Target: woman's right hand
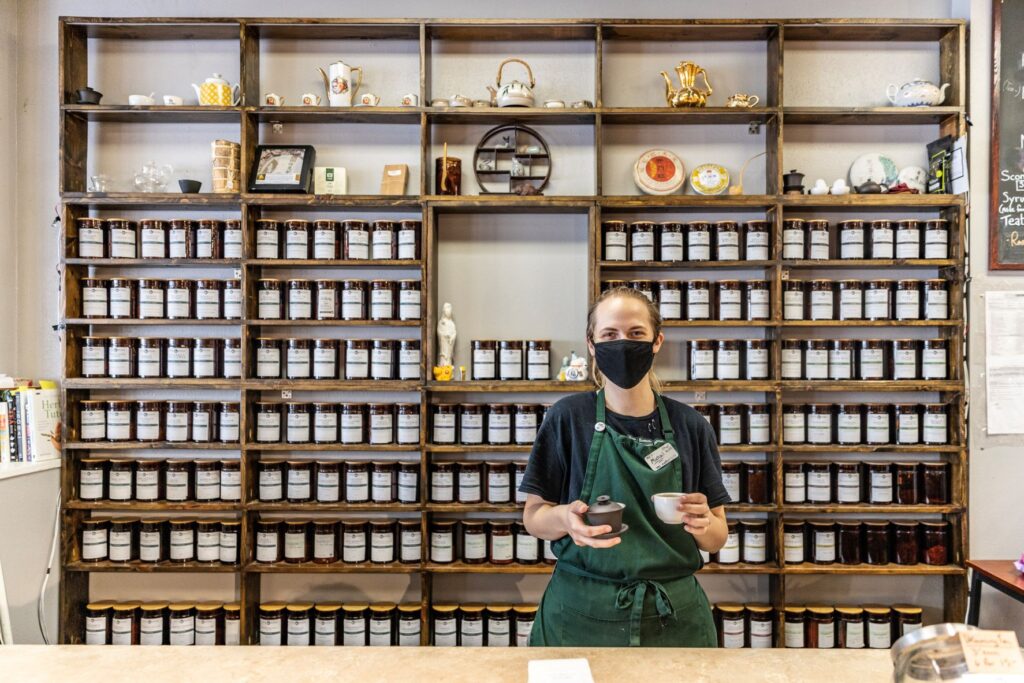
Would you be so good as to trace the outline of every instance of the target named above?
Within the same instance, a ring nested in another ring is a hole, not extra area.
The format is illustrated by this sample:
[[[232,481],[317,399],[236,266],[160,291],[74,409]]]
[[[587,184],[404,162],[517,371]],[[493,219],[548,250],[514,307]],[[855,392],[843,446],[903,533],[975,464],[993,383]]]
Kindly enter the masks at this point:
[[[593,526],[587,525],[583,516],[588,509],[588,505],[581,500],[577,500],[565,506],[565,517],[564,521],[567,533],[577,546],[585,546],[597,548],[608,548],[613,547],[621,542],[621,538],[617,537],[609,539],[598,539],[593,537],[608,533],[612,531],[609,525]]]

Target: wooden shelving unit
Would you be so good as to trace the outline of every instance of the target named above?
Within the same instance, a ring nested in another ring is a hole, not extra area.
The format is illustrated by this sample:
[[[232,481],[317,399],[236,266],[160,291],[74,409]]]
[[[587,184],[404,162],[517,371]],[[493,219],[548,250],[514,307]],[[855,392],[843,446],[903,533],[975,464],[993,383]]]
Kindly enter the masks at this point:
[[[772,282],[772,316],[764,321],[671,321],[667,326],[678,332],[714,327],[715,337],[744,336],[759,329],[775,340],[824,327],[823,337],[862,327],[881,336],[906,329],[925,329],[950,340],[950,378],[942,381],[820,382],[794,380],[666,382],[667,392],[755,393],[776,408],[771,443],[721,446],[726,458],[763,453],[773,466],[773,504],[730,504],[729,514],[768,516],[775,559],[783,556],[781,525],[788,516],[908,514],[950,519],[954,530],[953,564],[943,566],[793,565],[707,565],[701,573],[767,575],[771,605],[786,605],[787,576],[843,574],[942,576],[945,620],[961,619],[967,598],[963,564],[968,549],[965,342],[966,207],[962,197],[946,195],[876,195],[818,196],[781,194],[785,125],[935,126],[937,135],[966,133],[966,23],[954,20],[498,20],[210,18],[63,18],[59,22],[61,254],[64,340],[64,435],[60,643],[81,643],[92,572],[234,573],[242,606],[242,643],[256,643],[263,574],[399,573],[421,575],[423,644],[428,644],[433,576],[458,573],[549,574],[550,565],[477,565],[429,563],[427,532],[431,516],[470,513],[517,514],[520,506],[430,504],[425,485],[430,460],[473,454],[512,454],[524,459],[530,446],[444,446],[427,443],[429,403],[474,399],[483,394],[549,394],[552,401],[564,393],[594,390],[591,383],[527,382],[434,382],[430,377],[437,309],[439,224],[450,214],[569,214],[585,216],[589,227],[587,290],[592,301],[604,279],[628,279],[637,271],[657,271],[660,278],[696,271],[706,278],[736,268]],[[96,193],[86,191],[90,127],[131,122],[179,126],[201,123],[239,124],[243,188],[262,123],[349,123],[420,126],[419,171],[407,196],[250,194]],[[511,109],[264,107],[260,99],[261,41],[280,38],[404,40],[419,43],[419,100],[430,102],[432,48],[443,41],[582,41],[592,46],[595,60],[593,107],[582,109]],[[78,440],[76,404],[96,391],[106,395],[124,389],[193,397],[215,390],[235,392],[243,404],[287,392],[396,392],[421,405],[422,438],[413,446],[253,443],[250,411],[241,410],[241,443],[97,443]],[[217,325],[218,336],[239,334],[243,341],[243,369],[252,366],[248,341],[261,330],[342,328],[357,336],[381,329],[421,337],[421,381],[298,381],[243,378],[232,380],[109,380],[80,378],[78,338],[136,324],[159,335],[174,328]],[[437,125],[500,124],[587,126],[594,132],[593,194],[560,196],[557,180],[543,196],[433,196],[431,129]],[[746,125],[763,126],[767,169],[764,194],[732,196],[649,196],[608,194],[601,150],[605,131],[632,125]],[[603,95],[603,55],[611,43],[685,41],[753,41],[763,45],[767,66],[764,105],[752,110],[608,106]],[[784,46],[794,41],[896,41],[937,43],[941,82],[951,82],[947,106],[906,109],[867,107],[794,107],[783,103]],[[87,84],[90,39],[113,40],[238,41],[242,103],[234,107],[77,105],[74,92]],[[926,392],[953,406],[951,444],[938,446],[783,444],[779,407],[793,395],[822,392],[821,401],[843,391],[877,393],[884,402],[892,392]],[[421,321],[265,321],[252,316],[253,280],[280,269],[354,268],[389,278],[397,268],[418,271],[425,295]],[[263,514],[300,516],[319,512],[419,516],[424,534],[422,564],[260,564],[253,562],[252,524]],[[795,505],[782,504],[782,460],[858,453],[907,458],[934,454],[952,463],[952,502],[944,506]],[[421,501],[412,505],[265,503],[255,500],[255,462],[284,452],[344,454],[351,451],[416,455],[421,465]],[[180,267],[237,270],[249,302],[240,321],[81,319],[79,278],[98,269],[145,268],[152,273]],[[80,522],[90,515],[163,512],[230,513],[243,518],[239,566],[81,562],[77,536]],[[79,460],[92,454],[115,456],[164,450],[238,453],[242,464],[242,500],[237,503],[114,503],[77,500]],[[950,321],[788,321],[782,317],[781,280],[809,273],[854,277],[858,269],[908,268],[950,279]],[[731,212],[760,213],[772,223],[772,258],[761,261],[681,263],[601,261],[601,221],[638,214],[715,214],[728,219]],[[255,260],[254,221],[266,211],[313,217],[317,211],[395,212],[422,219],[421,259],[414,261]],[[816,261],[781,259],[782,219],[821,211],[857,217],[858,212],[926,212],[949,219],[952,227],[950,259]],[[72,249],[78,217],[119,210],[179,212],[184,216],[230,211],[242,219],[244,259],[81,259]],[[771,377],[780,378],[780,356],[774,353]]]

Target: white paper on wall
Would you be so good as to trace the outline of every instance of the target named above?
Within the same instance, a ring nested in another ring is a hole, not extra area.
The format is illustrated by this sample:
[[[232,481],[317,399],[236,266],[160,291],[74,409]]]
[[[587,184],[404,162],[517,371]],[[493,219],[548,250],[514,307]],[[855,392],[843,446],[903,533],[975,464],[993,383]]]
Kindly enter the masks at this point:
[[[987,428],[988,434],[1024,434],[1024,424],[1020,403],[1024,389],[1024,291],[1005,291],[986,293],[986,374]]]

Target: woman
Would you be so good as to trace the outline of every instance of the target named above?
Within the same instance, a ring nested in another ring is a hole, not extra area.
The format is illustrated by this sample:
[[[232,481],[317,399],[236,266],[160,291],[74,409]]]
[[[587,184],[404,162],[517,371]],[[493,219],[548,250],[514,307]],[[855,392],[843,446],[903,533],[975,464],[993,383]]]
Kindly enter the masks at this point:
[[[605,291],[588,312],[587,345],[596,366],[594,374],[602,390],[565,397],[552,406],[540,427],[520,490],[527,494],[523,521],[532,535],[550,541],[559,561],[542,600],[531,634],[531,646],[639,646],[716,647],[716,632],[707,598],[693,575],[702,565],[699,549],[716,553],[724,544],[728,530],[723,505],[730,499],[722,483],[715,435],[708,422],[690,407],[657,394],[657,379],[650,369],[664,341],[659,310],[635,289],[617,288]],[[612,527],[586,525],[584,514],[599,494],[626,504],[623,521],[629,528],[620,537],[601,539]],[[657,519],[650,496],[658,492],[686,492],[679,505],[684,523],[672,526]],[[644,459],[658,450],[658,457]]]

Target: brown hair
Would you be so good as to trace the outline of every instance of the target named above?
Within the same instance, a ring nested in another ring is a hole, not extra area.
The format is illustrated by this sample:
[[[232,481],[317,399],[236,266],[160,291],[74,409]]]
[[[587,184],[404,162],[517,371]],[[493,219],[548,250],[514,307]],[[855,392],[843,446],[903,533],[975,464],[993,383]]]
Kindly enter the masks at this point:
[[[662,328],[662,318],[659,308],[644,294],[636,289],[623,286],[619,286],[604,290],[589,308],[587,318],[586,340],[593,343],[596,323],[596,309],[600,304],[609,299],[616,297],[630,298],[643,303],[648,314],[650,324],[653,330],[653,338],[657,338]],[[598,368],[595,359],[591,357],[592,376],[599,387],[603,387],[607,381]],[[653,391],[660,394],[662,386],[652,367],[648,374],[649,383]]]

